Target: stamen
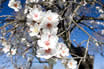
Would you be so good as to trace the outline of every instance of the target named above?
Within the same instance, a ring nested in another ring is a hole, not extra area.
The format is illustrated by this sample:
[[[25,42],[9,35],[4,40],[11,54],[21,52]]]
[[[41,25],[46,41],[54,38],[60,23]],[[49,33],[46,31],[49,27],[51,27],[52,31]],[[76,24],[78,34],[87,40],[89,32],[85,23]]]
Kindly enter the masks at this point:
[[[36,17],[38,17],[38,14],[33,15]]]
[[[18,8],[16,7],[18,6],[17,3],[16,4],[15,2],[14,7]]]
[[[51,45],[50,44],[49,41],[46,41],[45,44],[47,46]]]
[[[49,49],[45,50],[45,53],[50,53],[51,51],[50,47]]]
[[[51,28],[52,26],[51,22],[50,24],[49,22],[47,25],[48,28]]]

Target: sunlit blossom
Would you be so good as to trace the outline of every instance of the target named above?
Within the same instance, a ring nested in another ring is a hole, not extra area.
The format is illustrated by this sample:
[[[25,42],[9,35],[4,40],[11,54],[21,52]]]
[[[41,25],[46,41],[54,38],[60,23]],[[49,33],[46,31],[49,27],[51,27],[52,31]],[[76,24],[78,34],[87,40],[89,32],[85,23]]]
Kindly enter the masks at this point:
[[[33,8],[29,14],[28,13],[27,18],[29,18],[35,20],[36,22],[40,22],[44,14],[42,11],[37,8]]]
[[[67,65],[68,69],[77,69],[77,61],[76,61],[73,59],[72,59],[68,61]]]
[[[20,2],[21,1],[18,1],[10,0],[8,6],[13,9],[17,12],[20,11],[18,10],[22,8]]]
[[[57,36],[47,35],[42,35],[41,38],[42,36],[41,40],[38,40],[38,43],[39,47],[46,48],[46,49],[51,48],[55,48],[57,45],[58,41],[58,37]]]
[[[64,43],[58,43],[58,46],[57,47],[59,52],[57,53],[57,57],[60,58],[66,57],[69,56],[69,50]]]
[[[57,50],[55,49],[57,48],[52,48],[44,49],[46,48],[41,48],[37,50],[37,55],[36,56],[41,58],[48,59],[56,55]]]
[[[57,25],[59,22],[58,23],[59,19],[59,15],[57,13],[53,12],[50,10],[48,10],[45,14],[45,15],[42,21],[43,25],[45,23],[53,23],[54,26],[58,26]]]

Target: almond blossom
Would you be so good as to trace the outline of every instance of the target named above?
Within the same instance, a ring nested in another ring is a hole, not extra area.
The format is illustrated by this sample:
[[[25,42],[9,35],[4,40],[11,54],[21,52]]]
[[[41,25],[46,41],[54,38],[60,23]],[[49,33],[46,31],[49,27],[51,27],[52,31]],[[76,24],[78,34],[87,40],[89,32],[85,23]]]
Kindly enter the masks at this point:
[[[57,34],[57,30],[58,30],[57,26],[59,23],[59,15],[56,13],[54,13],[49,10],[50,11],[47,11],[45,15],[44,16],[44,17],[41,22],[40,26],[41,26],[42,29],[43,27],[43,33],[49,33],[53,35],[56,35]]]
[[[52,48],[44,49],[46,48],[41,48],[37,50],[37,55],[36,56],[41,58],[48,59],[56,55],[57,49],[56,48]]]
[[[16,54],[17,49],[13,48],[12,48],[10,52],[10,53],[7,54],[7,56],[14,55]]]
[[[77,61],[76,61],[73,59],[72,59],[68,61],[67,65],[68,69],[77,69]]]
[[[43,25],[47,25],[46,24],[50,25],[50,24],[54,26],[54,27],[58,27],[57,26],[59,23],[59,15],[58,14],[53,12],[49,10],[45,13],[44,17],[41,22],[42,22]]]
[[[27,16],[27,18],[35,20],[36,22],[40,22],[44,14],[44,13],[37,8],[33,8]]]
[[[58,43],[58,46],[57,47],[59,52],[57,53],[57,57],[60,58],[66,57],[69,56],[69,50],[64,43]]]
[[[58,41],[58,37],[57,36],[47,35],[48,36],[45,35],[40,36],[42,37],[41,40],[38,40],[38,46],[44,48],[48,49],[49,48],[55,48],[57,45]]]
[[[18,10],[22,8],[20,2],[21,1],[10,0],[8,6],[13,9],[17,12],[20,11]]]

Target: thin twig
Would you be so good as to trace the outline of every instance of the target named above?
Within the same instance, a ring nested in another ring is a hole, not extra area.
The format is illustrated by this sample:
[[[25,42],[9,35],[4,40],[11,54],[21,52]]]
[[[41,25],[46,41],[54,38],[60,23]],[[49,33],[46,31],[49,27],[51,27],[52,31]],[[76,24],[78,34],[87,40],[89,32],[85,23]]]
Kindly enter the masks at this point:
[[[84,61],[85,61],[88,51],[89,42],[91,37],[88,38],[88,39],[86,48],[84,56]]]

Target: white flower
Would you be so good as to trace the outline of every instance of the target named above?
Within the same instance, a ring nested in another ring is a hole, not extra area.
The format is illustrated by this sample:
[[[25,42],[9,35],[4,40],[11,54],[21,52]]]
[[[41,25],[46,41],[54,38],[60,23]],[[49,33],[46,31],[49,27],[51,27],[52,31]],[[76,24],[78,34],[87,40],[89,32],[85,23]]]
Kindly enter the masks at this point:
[[[35,36],[39,37],[39,35],[38,35],[40,31],[40,26],[36,23],[35,22],[34,26],[30,26],[30,30],[29,35],[31,36]]]
[[[98,6],[96,6],[96,9],[100,9],[100,7]]]
[[[104,13],[104,11],[101,9],[97,10],[101,13]]]
[[[42,21],[42,24],[47,23],[45,24],[50,23],[52,24],[52,22],[54,26],[57,26],[59,22],[59,15],[56,13],[54,13],[49,10],[49,11],[46,12],[44,17]]]
[[[81,5],[86,6],[87,2],[84,0],[83,2],[82,0],[80,4],[83,4]]]
[[[69,56],[69,50],[64,43],[58,43],[58,46],[57,47],[59,52],[58,52],[56,56],[59,58],[61,58]]]
[[[43,17],[44,13],[37,8],[34,8],[34,10],[33,8],[27,16],[27,18],[35,20],[36,22],[40,22],[42,17]]]
[[[12,48],[10,53],[12,54],[10,55],[15,55],[17,50],[18,49],[14,49]]]
[[[52,48],[44,49],[46,48],[41,48],[37,50],[37,55],[36,56],[41,58],[48,59],[56,55],[57,50],[55,49],[57,48]]]
[[[83,6],[86,6],[87,2],[85,0]]]
[[[98,6],[96,6],[96,8],[100,13],[104,13],[104,11]]]
[[[77,61],[76,61],[72,59],[68,61],[67,65],[68,69],[77,69]]]
[[[10,47],[11,46],[8,45],[4,46],[5,47],[1,50],[5,53],[6,53],[10,51]]]
[[[12,48],[11,51],[6,55],[8,56],[17,54],[16,53],[17,49]]]
[[[10,0],[8,6],[13,9],[17,12],[19,11],[20,8],[21,10],[21,6],[20,1],[18,1]]]
[[[58,37],[57,36],[47,35],[42,35],[41,38],[41,40],[38,40],[38,46],[44,48],[48,49],[49,48],[55,48],[57,45],[58,41]]]
[[[57,30],[58,30],[57,26],[59,22],[59,17],[58,19],[59,15],[56,13],[54,13],[49,10],[48,12],[47,10],[47,12],[42,20],[40,24],[41,28],[43,28],[43,33],[49,33],[53,35],[56,35],[57,34]]]

